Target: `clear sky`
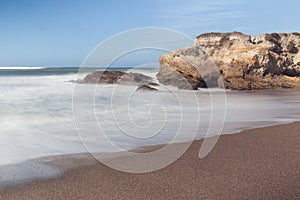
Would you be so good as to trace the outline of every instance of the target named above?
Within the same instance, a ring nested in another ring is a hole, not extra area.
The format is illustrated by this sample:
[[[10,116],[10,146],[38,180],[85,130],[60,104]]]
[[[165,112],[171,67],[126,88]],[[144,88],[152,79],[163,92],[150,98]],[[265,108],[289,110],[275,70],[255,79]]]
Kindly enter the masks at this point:
[[[91,50],[98,44],[110,36],[129,29],[144,27],[160,27],[172,29],[182,32],[193,38],[199,34],[207,32],[217,32],[239,31],[249,34],[258,34],[268,32],[300,32],[300,14],[299,10],[300,4],[298,0],[273,1],[265,0],[122,0],[0,0],[0,66],[79,66]]]

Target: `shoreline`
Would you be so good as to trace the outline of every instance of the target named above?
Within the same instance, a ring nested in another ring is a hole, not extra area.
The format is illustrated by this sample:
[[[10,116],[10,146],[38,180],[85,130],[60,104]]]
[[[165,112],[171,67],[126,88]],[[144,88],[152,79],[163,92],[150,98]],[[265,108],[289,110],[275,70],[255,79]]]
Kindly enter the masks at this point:
[[[251,198],[266,197],[280,198],[287,197],[291,199],[300,197],[300,160],[299,156],[300,150],[300,122],[252,129],[235,134],[223,134],[211,153],[201,161],[197,156],[203,139],[195,141],[184,155],[171,165],[158,171],[144,174],[128,174],[111,169],[95,160],[90,154],[75,154],[41,158],[46,164],[59,170],[63,173],[57,177],[6,187],[0,188],[0,197],[12,199],[24,196],[30,198],[46,197],[50,199],[54,197],[75,198],[92,193],[99,197],[117,199],[122,192],[125,199],[145,197],[146,193],[152,197],[196,198],[195,197],[216,199],[224,197],[236,198],[247,197]],[[149,152],[158,145],[137,149],[139,152]],[[82,186],[72,195],[69,190],[73,190],[76,185]],[[60,191],[50,193],[53,187]],[[117,184],[122,190],[115,189]],[[134,191],[124,190],[128,187]],[[84,196],[92,199],[92,196]],[[234,184],[236,188],[230,187]]]
[[[2,189],[17,187],[41,181],[45,181],[53,179],[57,179],[63,177],[67,171],[83,166],[88,165],[99,163],[91,153],[87,152],[81,153],[62,154],[54,155],[48,155],[31,159],[16,163],[0,166],[0,170],[5,170],[9,169],[9,172],[12,173],[15,171],[22,171],[24,175],[27,173],[31,175],[23,177],[17,174],[20,179],[10,180],[3,183],[3,178],[0,173],[0,194]],[[266,128],[270,127],[300,123],[300,121],[289,121],[285,122],[274,122],[267,125],[258,125],[253,128],[245,128],[234,132],[226,133],[221,134],[221,136],[226,135],[231,135],[240,134],[247,131]],[[127,150],[130,152],[139,153],[145,153],[149,152],[154,151],[166,145],[164,142],[160,144],[156,144],[136,147],[136,148]],[[123,156],[122,152],[109,152],[105,153],[102,153],[102,156],[106,156],[109,160],[120,157],[124,157]],[[204,138],[196,139],[192,142],[202,142]],[[172,145],[180,144],[186,142],[179,142],[177,143],[173,143]],[[36,170],[28,170],[29,167]],[[200,145],[199,148],[200,151]]]

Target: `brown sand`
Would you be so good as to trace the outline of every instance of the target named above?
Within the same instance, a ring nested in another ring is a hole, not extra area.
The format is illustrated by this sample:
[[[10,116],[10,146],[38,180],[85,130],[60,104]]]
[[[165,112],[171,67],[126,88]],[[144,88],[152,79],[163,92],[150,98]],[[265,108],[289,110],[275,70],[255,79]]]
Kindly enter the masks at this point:
[[[116,171],[94,161],[90,158],[73,158],[56,160],[56,166],[69,168],[64,176],[58,179],[41,181],[0,191],[0,199],[300,199],[300,122],[288,125],[283,125],[246,131],[239,134],[222,136],[213,150],[207,157],[201,160],[197,157],[202,141],[195,141],[188,151],[178,160],[166,168],[155,172],[144,174],[129,174]],[[76,163],[81,166],[72,168]]]

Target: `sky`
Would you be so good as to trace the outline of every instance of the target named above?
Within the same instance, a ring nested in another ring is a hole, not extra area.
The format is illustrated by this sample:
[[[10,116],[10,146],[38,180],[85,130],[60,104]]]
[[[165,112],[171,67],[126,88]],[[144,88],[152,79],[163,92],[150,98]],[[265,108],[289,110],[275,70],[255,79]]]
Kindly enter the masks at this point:
[[[300,4],[298,0],[272,1],[250,0],[145,0],[44,0],[0,0],[0,66],[80,66],[91,50],[100,43],[111,36],[130,29],[148,27],[158,27],[172,29],[183,33],[193,38],[202,33],[211,32],[225,32],[238,31],[255,35],[268,32],[300,32],[300,20],[299,8]]]

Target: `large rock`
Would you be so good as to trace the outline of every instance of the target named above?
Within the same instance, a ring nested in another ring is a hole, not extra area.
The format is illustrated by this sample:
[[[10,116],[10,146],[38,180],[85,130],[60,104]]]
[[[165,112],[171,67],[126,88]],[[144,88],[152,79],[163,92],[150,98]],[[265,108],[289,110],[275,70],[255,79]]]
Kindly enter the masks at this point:
[[[162,56],[159,59],[161,67],[157,77],[160,82],[164,84],[171,85],[175,86],[181,89],[196,89],[200,87],[207,87],[207,85],[212,86],[216,86],[219,78],[219,72],[215,66],[214,67],[214,62],[210,59],[208,54],[199,47],[195,46],[190,48],[181,49]]]
[[[154,84],[152,78],[143,74],[139,73],[131,73],[133,72],[128,73],[120,71],[97,71],[87,75],[83,80],[78,80],[75,82],[80,83],[99,84],[130,84],[134,85],[149,84]]]
[[[208,82],[210,87],[219,82],[222,76],[226,88],[240,90],[278,88],[288,88],[293,87],[299,82],[300,70],[300,33],[279,34],[275,33],[256,36],[252,36],[237,32],[231,33],[210,33],[199,35],[195,40],[195,46],[179,50],[161,56],[159,60],[161,67],[160,71],[157,75],[158,80],[162,83],[171,85],[186,89],[196,89],[200,87],[207,87]]]

